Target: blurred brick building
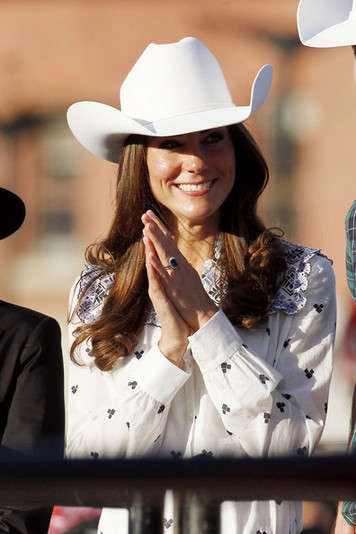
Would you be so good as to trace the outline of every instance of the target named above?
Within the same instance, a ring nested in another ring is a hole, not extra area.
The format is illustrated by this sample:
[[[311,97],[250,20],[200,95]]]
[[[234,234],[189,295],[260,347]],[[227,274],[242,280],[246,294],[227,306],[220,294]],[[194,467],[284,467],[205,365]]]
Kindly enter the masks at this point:
[[[316,50],[304,48],[298,41],[296,27],[297,0],[179,0],[3,0],[0,4],[0,184],[19,193],[26,203],[28,212],[24,226],[17,234],[0,244],[0,289],[2,298],[43,311],[56,317],[63,327],[65,351],[66,345],[65,326],[68,292],[83,263],[83,253],[87,244],[104,235],[110,220],[116,169],[114,165],[102,161],[86,152],[72,137],[65,123],[65,110],[73,102],[79,100],[96,100],[119,107],[118,93],[121,82],[148,42],[171,42],[188,35],[196,36],[213,51],[221,63],[236,104],[248,104],[251,83],[260,66],[266,63],[273,63],[275,75],[271,94],[264,106],[248,124],[257,138],[270,165],[271,179],[261,205],[261,212],[267,224],[285,227],[289,240],[317,248],[334,259],[339,303],[339,340],[351,305],[344,274],[344,218],[348,207],[356,195],[355,177],[356,173],[356,87],[353,82],[351,49]],[[348,399],[352,382],[346,379],[342,351],[338,349],[333,415],[328,440],[335,443],[346,439]]]

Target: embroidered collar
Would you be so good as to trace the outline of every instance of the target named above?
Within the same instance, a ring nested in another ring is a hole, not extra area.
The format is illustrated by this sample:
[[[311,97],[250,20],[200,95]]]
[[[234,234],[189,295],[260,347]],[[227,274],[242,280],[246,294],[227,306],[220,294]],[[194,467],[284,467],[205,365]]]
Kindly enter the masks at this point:
[[[287,266],[285,275],[268,314],[273,314],[280,310],[289,315],[295,314],[305,306],[306,301],[305,292],[308,286],[308,277],[311,271],[310,259],[315,255],[320,255],[320,250],[295,245],[286,241],[281,241],[284,250]],[[86,292],[78,309],[78,316],[85,324],[95,321],[101,314],[105,300],[111,290],[116,274],[111,273],[100,276],[98,266],[87,265],[81,275],[79,283],[79,294],[82,294],[89,283],[94,280]],[[213,259],[205,259],[202,275],[202,282],[205,289],[214,302],[219,306],[218,273],[216,262],[220,255],[222,241],[220,237],[216,240]],[[152,307],[149,308],[146,319],[146,324],[160,326],[159,321]]]
[[[111,273],[100,276],[100,269],[94,265],[86,265],[85,269],[82,271],[79,282],[79,288],[78,295],[82,295],[89,283],[92,283],[85,293],[78,309],[78,316],[83,323],[91,323],[98,319],[102,311],[106,299],[113,285],[115,277],[115,273]]]
[[[274,301],[268,314],[272,314],[279,310],[283,311],[289,315],[295,314],[305,306],[307,300],[304,294],[308,286],[308,276],[311,271],[310,261],[313,256],[320,254],[320,250],[310,248],[296,245],[282,240],[282,245],[284,250],[287,267],[283,280],[276,294]]]

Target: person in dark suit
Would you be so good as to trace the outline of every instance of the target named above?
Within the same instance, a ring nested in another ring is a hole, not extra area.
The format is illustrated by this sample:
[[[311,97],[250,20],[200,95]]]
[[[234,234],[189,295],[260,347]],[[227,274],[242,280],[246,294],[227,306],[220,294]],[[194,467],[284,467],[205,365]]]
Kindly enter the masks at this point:
[[[36,311],[5,302],[0,300],[0,460],[11,458],[61,459],[63,455],[64,441],[64,401],[63,370],[60,328],[56,320]],[[2,506],[0,502],[0,533],[15,534],[46,534],[52,511],[52,508],[33,508],[20,506],[10,509]],[[5,189],[0,187],[0,239],[4,239],[16,231],[21,225],[25,216],[25,207],[20,197]]]

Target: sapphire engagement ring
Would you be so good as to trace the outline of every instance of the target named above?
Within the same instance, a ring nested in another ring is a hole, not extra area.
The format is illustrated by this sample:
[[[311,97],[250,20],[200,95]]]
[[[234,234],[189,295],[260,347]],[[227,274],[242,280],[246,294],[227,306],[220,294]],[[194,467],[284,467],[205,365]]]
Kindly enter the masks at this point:
[[[174,258],[173,256],[168,259],[168,267],[167,265],[166,269],[172,269],[174,270],[178,268],[178,263],[175,257]]]

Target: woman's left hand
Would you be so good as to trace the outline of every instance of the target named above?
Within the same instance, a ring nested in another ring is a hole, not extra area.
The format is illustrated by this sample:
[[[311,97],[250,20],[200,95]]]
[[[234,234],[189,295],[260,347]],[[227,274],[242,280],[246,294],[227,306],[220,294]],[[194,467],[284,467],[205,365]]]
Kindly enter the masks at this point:
[[[156,252],[156,256],[152,262],[154,268],[159,275],[168,296],[183,319],[190,327],[194,332],[200,328],[217,312],[218,308],[206,293],[198,273],[180,252],[173,238],[161,220],[150,210],[141,217],[144,224],[144,234],[146,238],[150,240]],[[176,259],[178,265],[175,270],[169,266],[169,259],[173,257]]]

